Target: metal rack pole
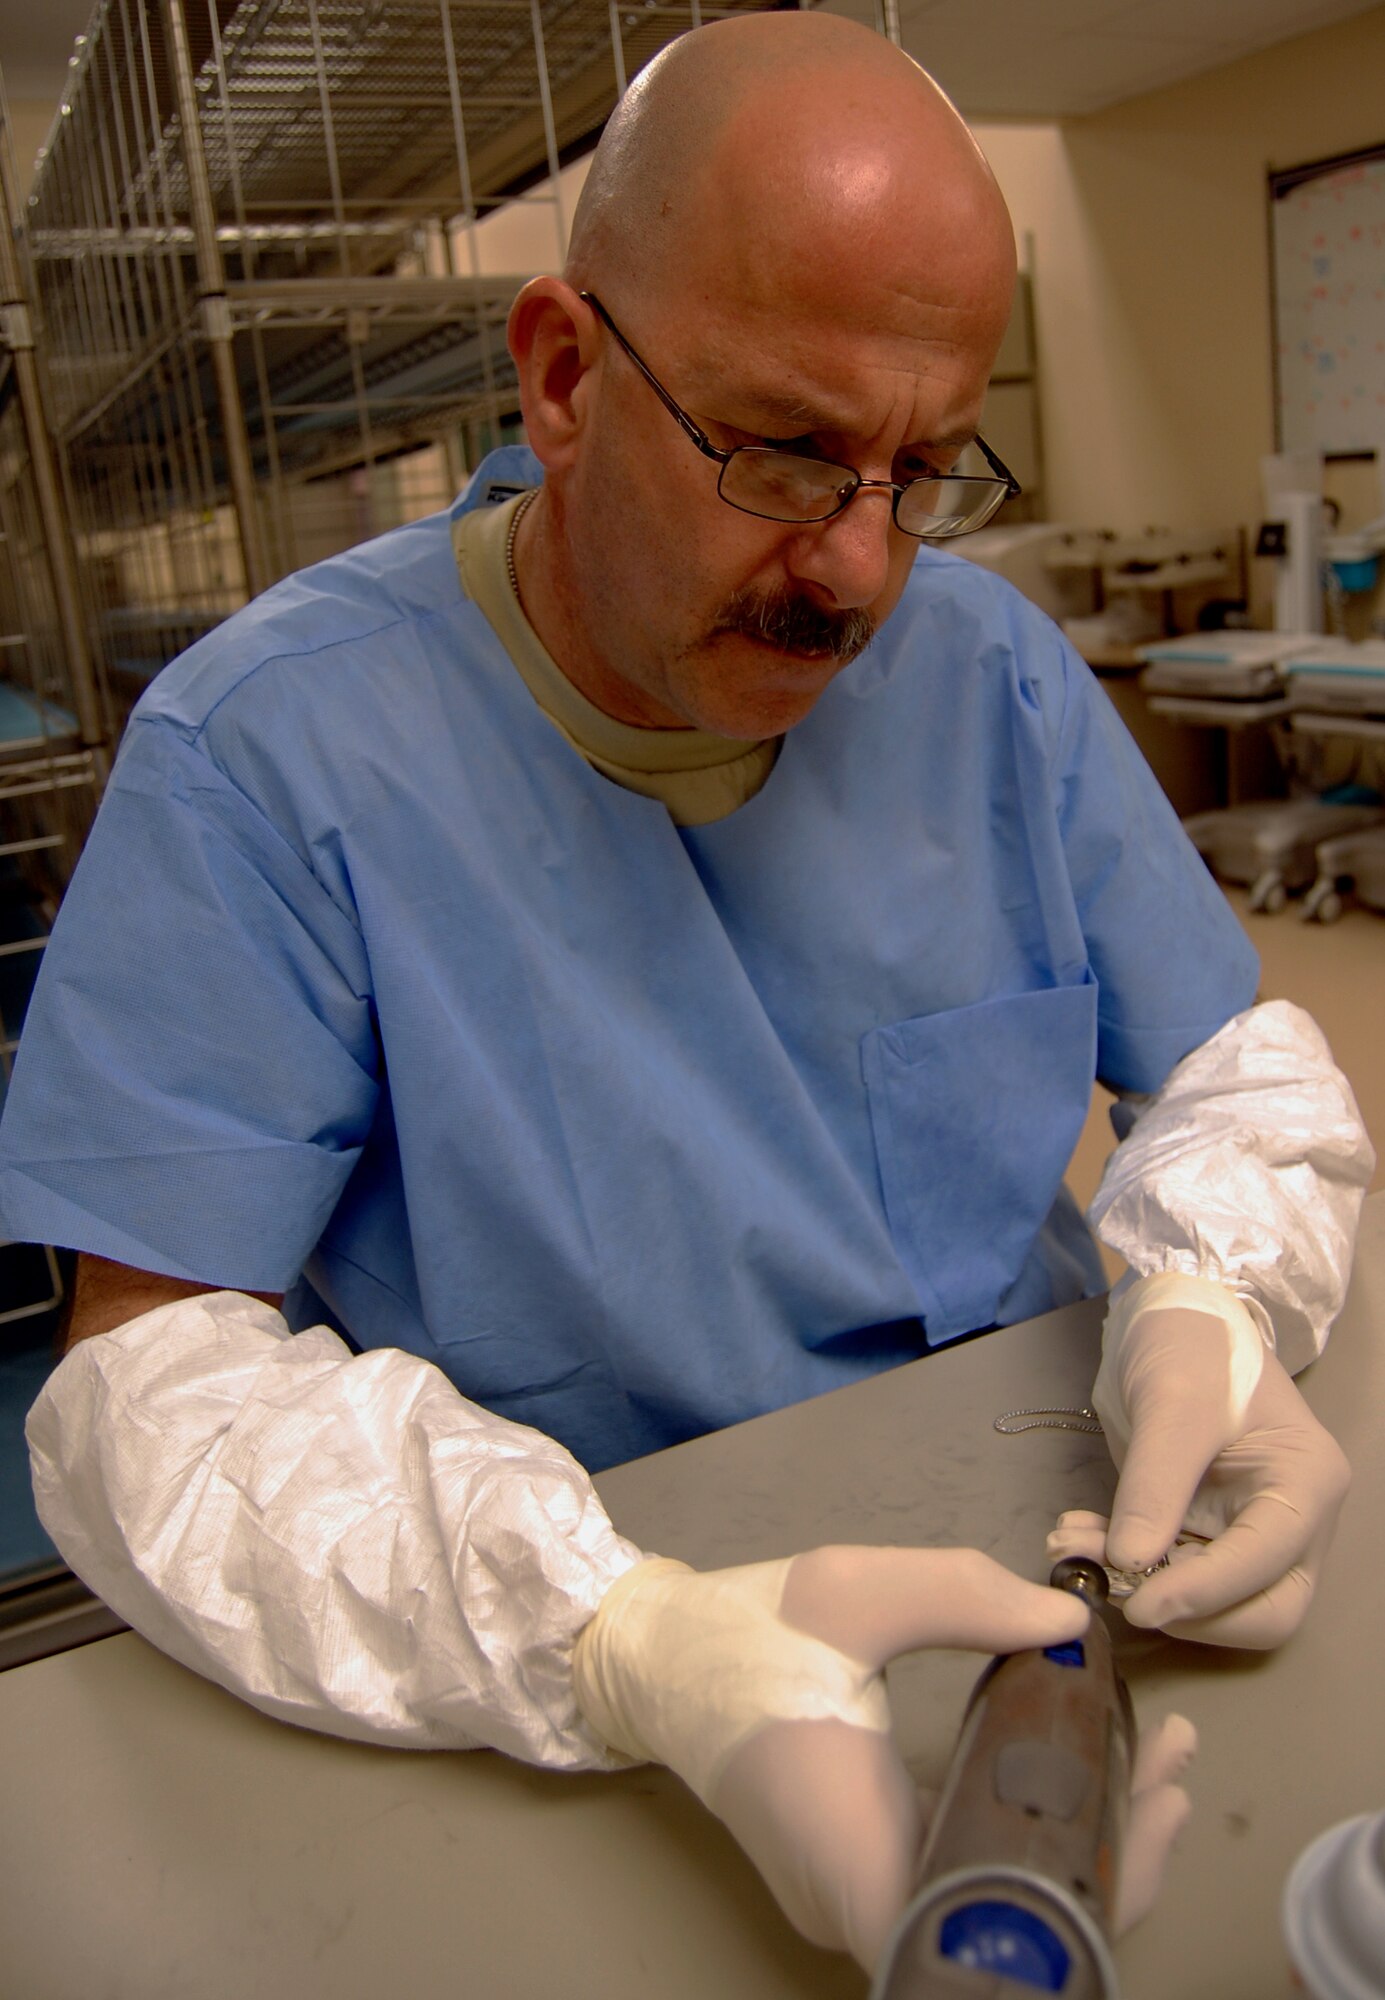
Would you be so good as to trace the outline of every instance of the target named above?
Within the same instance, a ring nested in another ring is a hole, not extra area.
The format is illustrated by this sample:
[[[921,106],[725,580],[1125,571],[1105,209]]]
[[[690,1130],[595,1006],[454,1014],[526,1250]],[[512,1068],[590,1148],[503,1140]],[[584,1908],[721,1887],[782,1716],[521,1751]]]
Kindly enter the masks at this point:
[[[540,0],[531,0],[531,21],[542,113],[546,152],[561,257],[566,258],[568,240],[560,177],[561,170]]]
[[[237,525],[247,593],[251,597],[265,588],[269,580],[261,544],[252,461],[232,350],[233,332],[201,131],[183,0],[162,0],[173,70],[197,264],[203,331],[210,352],[223,426],[228,478]]]
[[[82,744],[91,752],[98,785],[108,772],[106,733],[95,671],[79,595],[75,554],[70,536],[37,363],[27,294],[14,241],[15,217],[21,212],[10,145],[7,113],[0,107],[4,128],[0,135],[0,341],[8,350],[21,410],[51,582],[55,612],[65,656]]]

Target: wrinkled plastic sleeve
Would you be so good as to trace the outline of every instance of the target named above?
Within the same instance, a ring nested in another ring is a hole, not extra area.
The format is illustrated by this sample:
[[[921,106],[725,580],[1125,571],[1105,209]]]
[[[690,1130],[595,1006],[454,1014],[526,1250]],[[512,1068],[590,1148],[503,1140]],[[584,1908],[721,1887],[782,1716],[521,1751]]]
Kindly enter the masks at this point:
[[[559,1769],[606,1769],[617,1763],[581,1716],[572,1691],[572,1644],[612,1583],[642,1557],[615,1532],[581,1466],[557,1443],[466,1402],[435,1367],[392,1348],[355,1356],[325,1327],[292,1336],[273,1308],[225,1291],[168,1305],[74,1347],[50,1378],[27,1420],[36,1501],[43,1524],[73,1571],[152,1644],[276,1718],[344,1737],[416,1748],[490,1747]]]
[[[1311,1016],[1286,1001],[1274,1001],[1248,1009],[1177,1064],[1110,1159],[1088,1217],[1100,1240],[1126,1259],[1136,1277],[1169,1271],[1214,1280],[1241,1297],[1291,1373],[1305,1367],[1321,1350],[1346,1293],[1362,1199],[1376,1160],[1350,1088]]]

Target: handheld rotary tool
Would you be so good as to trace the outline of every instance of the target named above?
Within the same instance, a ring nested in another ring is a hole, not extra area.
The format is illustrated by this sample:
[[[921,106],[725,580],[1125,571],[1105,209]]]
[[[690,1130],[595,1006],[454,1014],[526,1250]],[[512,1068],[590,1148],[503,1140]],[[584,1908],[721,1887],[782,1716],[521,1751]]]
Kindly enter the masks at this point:
[[[1023,2000],[1037,1992],[1061,1995],[1064,2000],[1119,2000],[1110,1939],[1135,1745],[1134,1715],[1100,1610],[1110,1592],[1102,1566],[1078,1557],[1056,1564],[1049,1584],[1081,1595],[1094,1610],[1088,1630],[1079,1640],[995,1658],[976,1683],[920,1860],[916,1888],[878,1965],[870,2000]]]

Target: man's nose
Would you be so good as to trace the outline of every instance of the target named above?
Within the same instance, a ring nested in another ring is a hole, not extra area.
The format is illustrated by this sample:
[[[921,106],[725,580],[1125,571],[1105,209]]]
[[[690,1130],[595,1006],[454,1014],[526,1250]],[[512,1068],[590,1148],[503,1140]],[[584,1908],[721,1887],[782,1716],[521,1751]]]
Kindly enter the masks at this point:
[[[837,609],[864,608],[879,598],[888,580],[893,534],[893,489],[883,486],[860,488],[845,509],[825,522],[804,526],[794,538],[787,553],[787,568],[796,580],[815,585]]]

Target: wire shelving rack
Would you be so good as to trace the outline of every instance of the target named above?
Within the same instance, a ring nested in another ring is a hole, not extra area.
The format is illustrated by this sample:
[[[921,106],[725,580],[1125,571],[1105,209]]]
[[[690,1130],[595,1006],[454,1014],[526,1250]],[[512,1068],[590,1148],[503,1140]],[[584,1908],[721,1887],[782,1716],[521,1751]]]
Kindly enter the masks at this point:
[[[556,269],[567,238],[560,168],[593,140],[627,81],[668,39],[702,21],[763,6],[766,0],[662,3],[606,0],[99,0],[21,219],[47,373],[52,432],[65,473],[93,647],[115,724],[158,666],[266,584],[301,565],[445,503],[485,448],[517,432],[517,400],[503,324],[522,273],[495,269],[492,230],[498,211],[517,200],[548,209]]]

